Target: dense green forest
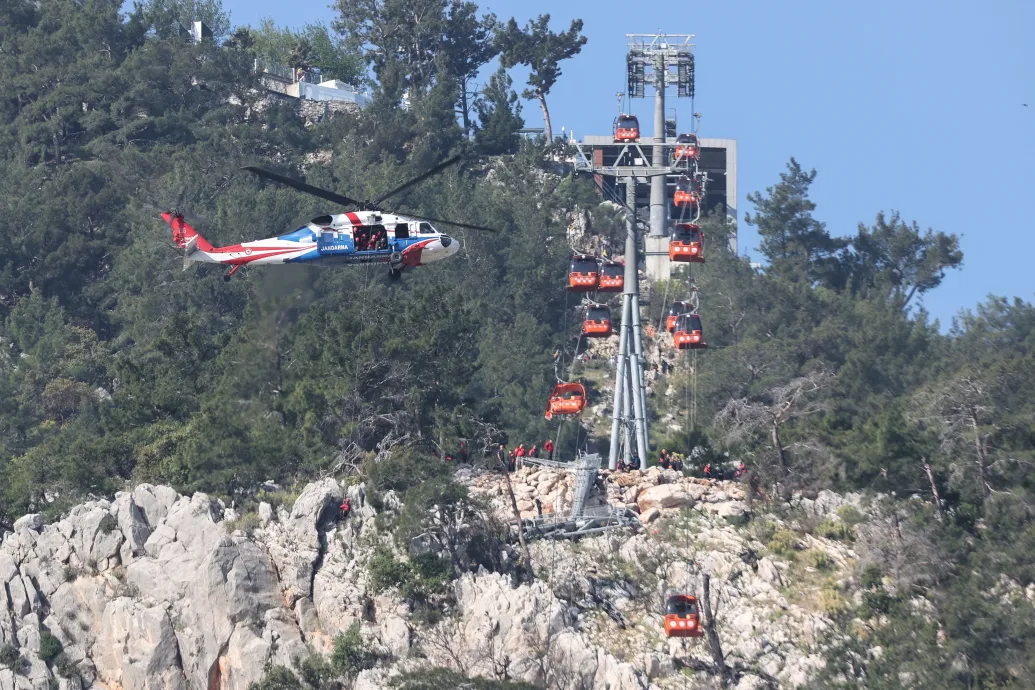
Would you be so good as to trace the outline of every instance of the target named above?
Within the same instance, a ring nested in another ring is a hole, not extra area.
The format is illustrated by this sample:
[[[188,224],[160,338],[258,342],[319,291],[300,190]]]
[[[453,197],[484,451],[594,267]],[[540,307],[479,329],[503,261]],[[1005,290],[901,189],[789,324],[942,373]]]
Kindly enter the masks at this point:
[[[427,0],[419,22],[403,2],[337,1],[333,27],[233,27],[217,3],[146,2],[125,15],[118,0],[9,0],[0,11],[0,528],[27,511],[59,512],[85,496],[109,494],[132,481],[162,482],[231,498],[249,495],[266,479],[284,483],[356,467],[399,446],[414,463],[456,448],[461,438],[477,449],[500,438],[543,440],[557,433],[541,416],[558,349],[570,358],[577,331],[575,300],[566,296],[567,227],[575,208],[588,209],[597,232],[616,232],[615,212],[591,183],[550,173],[548,152],[563,155],[563,145],[519,140],[520,108],[510,77],[502,67],[480,93],[473,85],[480,68],[496,59],[533,68],[524,96],[546,108],[549,91],[582,43],[581,21],[556,34],[542,18],[521,29],[460,0]],[[856,229],[824,227],[807,195],[815,174],[792,160],[771,188],[750,197],[766,268],[757,270],[724,248],[722,224],[708,222],[708,262],[697,276],[709,349],[697,357],[698,428],[678,438],[653,439],[748,461],[760,497],[826,488],[880,494],[889,538],[862,575],[887,585],[842,619],[849,640],[829,668],[869,687],[1033,687],[1035,619],[1025,588],[1034,581],[1035,309],[1027,300],[993,297],[955,320],[947,336],[922,308],[923,297],[964,261],[957,239],[884,212]],[[329,210],[325,204],[239,173],[241,165],[262,164],[359,198],[372,198],[457,152],[466,163],[408,192],[398,207],[498,228],[495,234],[464,232],[461,256],[388,283],[380,267],[334,270],[297,267],[256,269],[226,284],[218,267],[199,265],[186,272],[158,212],[180,201],[209,240],[221,245],[278,234]],[[305,122],[287,100],[271,100],[251,70],[256,56],[337,70],[339,78],[370,82],[372,103],[359,113]],[[217,40],[189,45],[175,29],[196,4],[216,29]],[[653,420],[668,410],[681,396],[653,395]],[[687,388],[686,362],[660,385]],[[887,620],[864,635],[851,622],[858,617]],[[682,296],[678,280],[652,293]],[[656,323],[663,300],[650,304]],[[412,107],[398,107],[405,90]]]

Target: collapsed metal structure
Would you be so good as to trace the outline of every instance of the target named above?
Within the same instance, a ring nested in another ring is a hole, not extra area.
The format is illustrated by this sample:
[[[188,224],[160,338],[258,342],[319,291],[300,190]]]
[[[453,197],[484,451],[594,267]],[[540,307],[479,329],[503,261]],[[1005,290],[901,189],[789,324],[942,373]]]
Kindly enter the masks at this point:
[[[575,485],[572,491],[572,504],[570,512],[565,515],[554,515],[532,518],[521,519],[526,539],[573,539],[616,529],[625,529],[641,524],[636,514],[625,508],[618,508],[608,505],[586,508],[586,503],[596,484],[602,458],[598,453],[589,454],[580,451],[575,463],[566,463],[526,457],[525,463],[575,472]]]

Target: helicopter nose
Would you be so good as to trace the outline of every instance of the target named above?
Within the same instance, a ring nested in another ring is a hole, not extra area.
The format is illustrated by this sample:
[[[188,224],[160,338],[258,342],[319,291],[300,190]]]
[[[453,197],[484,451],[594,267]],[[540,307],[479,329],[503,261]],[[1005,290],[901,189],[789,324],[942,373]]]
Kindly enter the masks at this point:
[[[443,235],[439,238],[441,246],[443,250],[444,257],[448,257],[452,256],[458,252],[460,248],[460,243],[448,236]]]

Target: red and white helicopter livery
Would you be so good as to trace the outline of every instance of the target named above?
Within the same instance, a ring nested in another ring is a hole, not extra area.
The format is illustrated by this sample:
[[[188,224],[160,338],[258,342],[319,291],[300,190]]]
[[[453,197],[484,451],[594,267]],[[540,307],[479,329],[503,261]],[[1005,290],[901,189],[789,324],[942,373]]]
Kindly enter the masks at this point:
[[[345,206],[358,206],[360,210],[313,218],[309,223],[289,233],[275,237],[216,248],[186,222],[182,214],[170,211],[160,215],[172,228],[174,242],[185,251],[184,269],[196,262],[220,263],[231,267],[224,280],[229,281],[232,275],[243,266],[299,263],[325,265],[388,264],[392,278],[398,278],[405,268],[413,268],[451,257],[459,252],[460,242],[438,230],[430,223],[442,223],[470,229],[492,231],[492,228],[408,214],[404,215],[384,212],[380,205],[384,200],[405,190],[460,160],[456,156],[371,202],[361,202],[258,167],[250,166],[243,168],[260,176]]]

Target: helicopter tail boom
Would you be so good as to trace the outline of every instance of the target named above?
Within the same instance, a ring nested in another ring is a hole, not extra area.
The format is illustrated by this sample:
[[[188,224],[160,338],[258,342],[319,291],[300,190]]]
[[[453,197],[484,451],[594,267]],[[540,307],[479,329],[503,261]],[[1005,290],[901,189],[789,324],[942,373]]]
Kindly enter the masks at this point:
[[[172,229],[172,237],[175,244],[186,251],[187,257],[196,250],[210,251],[215,248],[191,226],[185,221],[182,215],[165,212],[160,215]]]

